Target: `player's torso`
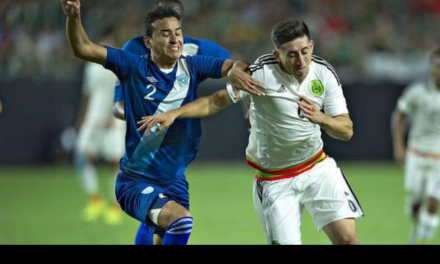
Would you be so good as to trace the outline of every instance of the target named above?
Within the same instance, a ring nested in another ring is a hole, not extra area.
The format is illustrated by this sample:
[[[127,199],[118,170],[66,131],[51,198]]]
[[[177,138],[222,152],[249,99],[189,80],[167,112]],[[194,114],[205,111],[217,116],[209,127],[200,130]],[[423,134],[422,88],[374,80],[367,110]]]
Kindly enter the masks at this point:
[[[436,151],[436,153],[440,154],[440,90],[435,89],[431,84],[425,83],[418,86],[417,100],[414,108],[414,112],[411,118],[411,128],[410,141],[418,147],[423,149],[420,151],[427,150],[430,152]]]
[[[117,77],[110,71],[105,69],[99,65],[94,64],[92,65],[88,65],[88,71],[90,71],[87,78],[92,78],[92,80],[85,81],[89,83],[94,87],[91,86],[88,94],[89,98],[88,104],[88,108],[86,116],[85,121],[93,124],[93,126],[100,127],[106,126],[112,116],[113,101],[114,91],[114,85],[117,79]]]
[[[127,127],[127,155],[123,164],[125,170],[158,182],[167,184],[183,174],[188,164],[194,159],[198,152],[199,140],[201,135],[200,120],[187,119],[177,120],[167,131],[159,132],[154,129],[152,134],[148,135],[137,131],[137,123],[142,117],[160,114],[179,108],[184,105],[197,99],[197,81],[191,72],[187,60],[182,58],[170,74],[163,73],[154,66],[148,64],[139,68],[137,74],[142,76],[136,83],[125,86],[126,109]]]
[[[322,148],[321,131],[319,126],[312,123],[301,115],[303,114],[299,110],[300,95],[305,96],[314,102],[319,109],[323,109],[326,94],[324,85],[316,66],[312,63],[309,74],[303,82],[299,83],[293,76],[286,73],[282,70],[278,64],[269,65],[265,67],[263,78],[260,81],[264,83],[266,87],[266,96],[262,97],[252,97],[251,112],[252,127],[251,131],[250,144],[248,148],[248,155],[258,157],[261,166],[271,169],[285,168],[297,164],[315,154]]]

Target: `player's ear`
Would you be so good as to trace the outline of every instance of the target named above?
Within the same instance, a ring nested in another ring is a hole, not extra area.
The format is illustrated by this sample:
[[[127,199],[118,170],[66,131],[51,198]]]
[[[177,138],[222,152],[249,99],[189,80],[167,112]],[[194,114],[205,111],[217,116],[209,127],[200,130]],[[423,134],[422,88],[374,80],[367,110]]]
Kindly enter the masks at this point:
[[[314,48],[314,41],[312,40],[310,40],[310,48],[313,54]]]
[[[151,50],[152,48],[152,38],[148,37],[149,36],[144,36],[144,44],[147,48]]]
[[[273,52],[272,53],[275,58],[279,61],[280,59],[280,52],[277,50],[273,50]]]

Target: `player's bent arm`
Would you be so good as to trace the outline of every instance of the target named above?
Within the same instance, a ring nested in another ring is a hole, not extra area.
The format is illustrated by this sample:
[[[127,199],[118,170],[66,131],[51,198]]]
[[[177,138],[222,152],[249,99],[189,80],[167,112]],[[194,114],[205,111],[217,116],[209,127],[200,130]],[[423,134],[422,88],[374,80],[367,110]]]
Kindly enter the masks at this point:
[[[228,93],[226,89],[224,89],[210,96],[200,98],[195,101],[184,106],[178,109],[176,109],[160,115],[145,117],[142,121],[138,122],[139,127],[138,131],[142,131],[146,129],[146,133],[150,134],[152,129],[158,124],[159,124],[158,132],[170,127],[174,123],[176,119],[181,118],[202,118],[214,115],[218,113],[229,106],[233,104],[233,102]]]
[[[107,49],[96,44],[90,41],[84,29],[81,21],[80,10],[81,5],[80,0],[61,0],[62,6],[63,4],[64,11],[67,16],[66,28],[66,32],[70,47],[74,55],[79,58],[84,60],[97,63],[102,65],[106,64],[107,53]]]
[[[125,102],[123,101],[119,101],[121,102],[115,102],[113,108],[113,116],[116,118],[120,120],[125,121]]]
[[[391,127],[394,147],[394,154],[397,161],[402,163],[404,162],[406,149],[405,137],[407,125],[407,118],[405,114],[398,109],[395,109],[394,113],[393,114]]]
[[[0,101],[0,115],[2,113],[3,109],[3,108],[1,100]]]
[[[321,127],[327,134],[336,139],[347,142],[351,140],[354,134],[353,129],[353,123],[349,115],[347,114],[343,114],[345,115],[335,116],[337,117],[332,117],[325,115],[325,117],[320,125]]]

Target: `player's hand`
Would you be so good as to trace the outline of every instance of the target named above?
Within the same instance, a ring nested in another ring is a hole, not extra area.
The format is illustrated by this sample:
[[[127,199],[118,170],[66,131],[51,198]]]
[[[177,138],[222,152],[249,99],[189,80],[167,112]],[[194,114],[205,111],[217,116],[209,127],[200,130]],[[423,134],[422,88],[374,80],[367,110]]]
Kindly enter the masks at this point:
[[[137,123],[139,126],[138,130],[139,132],[145,130],[147,135],[150,135],[153,128],[158,124],[159,124],[157,131],[162,131],[168,128],[174,123],[177,116],[170,112],[162,114],[153,116],[143,117],[142,120]]]
[[[322,124],[325,120],[325,114],[320,111],[320,110],[314,102],[308,98],[304,96],[300,96],[301,98],[299,102],[299,107],[300,109],[303,113],[304,117],[308,119],[311,122],[315,124]]]
[[[60,0],[63,7],[64,12],[68,17],[75,18],[80,16],[80,12],[81,4],[80,0]]]
[[[265,95],[264,90],[265,90],[265,86],[251,77],[249,74],[242,70],[235,67],[234,66],[228,74],[228,77],[230,81],[233,88],[235,89],[244,91],[256,96],[263,96]]]

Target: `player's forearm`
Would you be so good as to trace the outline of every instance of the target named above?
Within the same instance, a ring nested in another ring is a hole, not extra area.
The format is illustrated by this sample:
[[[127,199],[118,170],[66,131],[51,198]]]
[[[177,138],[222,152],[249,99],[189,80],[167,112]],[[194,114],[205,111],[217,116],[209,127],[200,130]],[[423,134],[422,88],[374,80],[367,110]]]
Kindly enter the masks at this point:
[[[212,95],[207,97],[203,97],[198,99],[192,103],[186,105],[179,109],[174,110],[174,114],[179,118],[202,118],[211,116],[216,114],[232,104],[232,100],[230,99],[228,94],[226,90],[224,89]]]
[[[116,102],[114,105],[113,109],[113,113],[114,117],[120,120],[125,121],[125,115],[124,102]]]
[[[398,110],[395,110],[393,114],[392,121],[392,132],[394,147],[396,149],[401,149],[401,150],[405,149],[405,143],[406,123],[406,119],[405,115]]]
[[[79,58],[84,60],[102,64],[102,65],[106,63],[107,50],[104,48],[91,42],[86,33],[82,24],[80,15],[77,17],[68,17],[67,20],[66,31],[69,44],[74,55]]]
[[[339,116],[335,117],[330,117],[326,115],[323,122],[320,124],[321,128],[325,130],[327,134],[336,139],[347,142],[351,140],[354,134],[353,129],[353,123],[348,115]]]

